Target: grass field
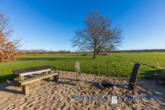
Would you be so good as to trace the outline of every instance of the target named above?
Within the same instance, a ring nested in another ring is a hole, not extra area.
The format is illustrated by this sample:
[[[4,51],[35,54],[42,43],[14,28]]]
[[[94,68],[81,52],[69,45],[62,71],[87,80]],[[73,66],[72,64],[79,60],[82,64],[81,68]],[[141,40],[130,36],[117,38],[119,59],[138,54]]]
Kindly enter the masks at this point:
[[[58,54],[38,55],[26,55],[22,56],[16,61],[9,63],[11,64],[5,63],[1,64],[0,67],[0,82],[1,82],[14,78],[12,74],[12,70],[23,69],[40,66],[47,65],[55,66],[57,70],[74,71],[75,71],[75,62],[80,60],[80,64],[81,72],[90,73],[94,73],[99,75],[103,75],[121,77],[130,77],[134,64],[137,63],[141,64],[137,77],[140,78],[150,78],[150,75],[162,75],[163,73],[159,70],[157,68],[157,62],[158,62],[160,66],[164,68],[165,64],[165,53],[163,52],[154,52],[152,53],[114,53],[111,55],[97,55],[95,60],[94,58],[93,60],[93,55],[86,56],[82,56],[82,54]],[[112,62],[109,62],[108,68],[107,70],[107,66],[106,61],[108,60]]]

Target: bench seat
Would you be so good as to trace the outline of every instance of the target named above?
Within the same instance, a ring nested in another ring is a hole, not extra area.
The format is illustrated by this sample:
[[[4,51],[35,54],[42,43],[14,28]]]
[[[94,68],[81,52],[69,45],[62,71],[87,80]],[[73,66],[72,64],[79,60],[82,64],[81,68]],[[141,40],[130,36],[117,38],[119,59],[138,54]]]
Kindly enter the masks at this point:
[[[60,72],[53,72],[55,73],[50,73],[48,74],[35,77],[27,79],[22,81],[18,81],[18,82],[22,87],[22,91],[25,95],[29,93],[29,84],[33,82],[38,81],[43,79],[48,78],[53,76],[53,80],[58,81],[59,75]]]

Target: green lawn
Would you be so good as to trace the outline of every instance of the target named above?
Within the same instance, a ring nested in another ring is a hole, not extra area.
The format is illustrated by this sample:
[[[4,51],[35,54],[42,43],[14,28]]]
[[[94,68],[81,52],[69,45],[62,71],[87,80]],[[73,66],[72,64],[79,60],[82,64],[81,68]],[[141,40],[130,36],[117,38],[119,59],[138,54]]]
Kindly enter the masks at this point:
[[[134,64],[138,62],[139,63],[141,64],[138,74],[137,78],[150,78],[150,75],[155,74],[162,75],[162,72],[157,70],[157,62],[163,67],[164,67],[165,61],[165,53],[163,52],[155,52],[153,53],[114,53],[111,55],[97,55],[95,60],[94,58],[93,60],[93,55],[86,56],[82,56],[82,54],[59,54],[39,55],[26,55],[22,56],[16,61],[9,63],[11,64],[5,63],[1,64],[0,67],[0,82],[1,82],[14,78],[12,74],[12,70],[15,70],[28,68],[40,66],[47,65],[55,66],[57,70],[74,71],[75,71],[75,62],[80,60],[80,64],[81,72],[90,73],[94,73],[100,75],[100,74],[109,76],[124,77],[130,77]],[[111,60],[108,67],[109,69],[107,70],[106,60]]]

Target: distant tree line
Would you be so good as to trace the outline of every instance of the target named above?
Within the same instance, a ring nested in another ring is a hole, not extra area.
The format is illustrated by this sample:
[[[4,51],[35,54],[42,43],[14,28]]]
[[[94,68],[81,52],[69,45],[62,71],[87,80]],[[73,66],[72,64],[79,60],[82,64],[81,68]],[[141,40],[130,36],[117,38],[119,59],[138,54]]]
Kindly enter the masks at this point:
[[[32,55],[45,54],[67,54],[72,53],[68,50],[69,51],[65,50],[53,51],[49,50],[51,51],[49,51],[42,49],[38,49],[40,50],[20,50],[20,54],[18,55]]]
[[[132,52],[136,53],[143,52],[165,52],[165,49],[144,49],[142,50],[125,50],[111,51],[111,53],[127,52]]]
[[[20,55],[32,55],[47,54],[71,54],[86,53],[94,53],[91,51],[92,52],[88,51],[89,52],[82,51],[70,52],[72,51],[66,50],[52,51],[51,50],[49,51],[42,49],[38,49],[40,50],[21,50],[17,53]],[[142,50],[123,50],[111,51],[110,53],[114,53],[127,52],[135,53],[144,52],[165,52],[165,49],[146,49]],[[108,51],[101,51],[98,53],[106,53],[107,52],[108,53],[110,52]]]

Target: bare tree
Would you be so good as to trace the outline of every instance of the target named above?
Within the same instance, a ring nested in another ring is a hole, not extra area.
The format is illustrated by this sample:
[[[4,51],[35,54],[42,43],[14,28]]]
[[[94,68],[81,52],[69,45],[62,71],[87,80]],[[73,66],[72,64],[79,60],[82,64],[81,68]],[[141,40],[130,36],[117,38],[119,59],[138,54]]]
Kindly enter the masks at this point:
[[[112,27],[112,21],[113,21],[109,16],[105,17],[102,14],[101,16],[98,10],[94,10],[96,11],[90,11],[89,15],[85,15],[85,19],[86,18],[84,22],[85,23],[85,27],[83,29],[77,30],[75,32],[76,36],[73,37],[73,39],[71,39],[72,43],[72,46],[75,47],[77,46],[79,49],[80,50],[86,50],[84,51],[90,50],[94,51],[94,59],[96,59],[96,55],[100,50],[111,49],[110,47],[114,47],[115,48],[120,45],[123,38],[121,36],[122,30],[117,26],[113,28]]]
[[[23,39],[19,39],[11,40],[11,35],[14,30],[10,27],[12,26],[9,26],[10,19],[4,15],[7,13],[2,13],[0,9],[0,62],[9,62],[17,59],[18,58],[18,54],[19,56],[22,52],[19,51],[18,48],[20,45],[21,47],[20,42]]]

